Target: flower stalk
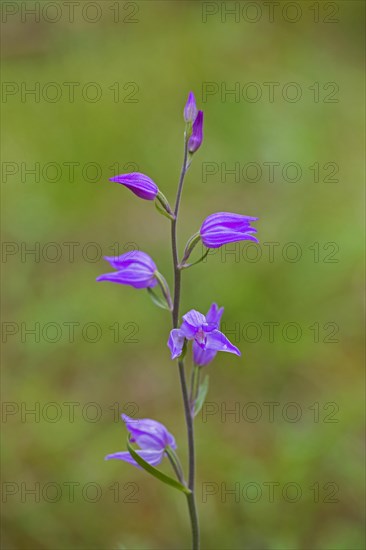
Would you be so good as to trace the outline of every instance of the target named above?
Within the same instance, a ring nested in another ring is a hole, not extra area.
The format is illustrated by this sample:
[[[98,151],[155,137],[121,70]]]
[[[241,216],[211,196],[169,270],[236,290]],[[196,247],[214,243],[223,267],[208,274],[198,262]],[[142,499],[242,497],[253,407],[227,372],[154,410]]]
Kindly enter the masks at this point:
[[[171,221],[171,247],[174,277],[173,299],[166,280],[151,257],[138,249],[115,257],[104,257],[114,270],[99,276],[97,280],[131,286],[135,289],[145,289],[156,305],[171,312],[172,326],[167,344],[170,350],[172,360],[177,360],[188,441],[188,482],[185,477],[176,449],[177,445],[174,437],[162,423],[149,418],[135,419],[123,414],[122,419],[129,433],[126,444],[127,450],[106,455],[105,460],[119,460],[127,462],[186,495],[191,525],[193,550],[200,550],[199,523],[195,495],[195,461],[194,418],[200,411],[206,398],[209,385],[208,374],[200,381],[202,368],[211,363],[219,352],[225,352],[240,356],[241,352],[220,330],[220,323],[224,309],[213,302],[205,315],[193,308],[183,316],[179,328],[182,270],[202,262],[212,248],[218,248],[228,243],[244,240],[258,241],[254,235],[257,230],[250,225],[258,218],[227,212],[218,212],[207,217],[197,232],[187,242],[181,262],[178,257],[177,224],[185,177],[193,158],[203,141],[203,112],[197,109],[194,94],[190,92],[184,111],[185,128],[183,160],[176,195],[174,210],[155,182],[145,174],[138,172],[114,176],[111,180],[130,190],[134,195],[146,201],[153,201],[157,210]],[[191,370],[190,387],[188,388],[184,363],[188,348],[192,350],[193,365]],[[189,263],[190,255],[200,241],[206,249],[200,259]],[[156,467],[165,459],[169,460],[176,478],[167,475]],[[161,292],[154,292],[159,285]]]
[[[184,361],[181,357],[178,361],[178,367],[187,429],[189,462],[188,487],[191,492],[187,497],[188,506],[190,515],[192,534],[192,546],[193,550],[199,550],[200,545],[199,532],[199,524],[194,491],[195,477],[195,459],[194,436],[193,419],[187,385],[184,367]],[[180,203],[183,189],[184,179],[187,171],[188,145],[188,140],[185,134],[183,160],[176,198],[174,213],[174,218],[171,223],[171,237],[174,275],[174,294],[172,316],[172,325],[175,330],[178,326],[181,285],[181,270],[179,265],[177,243],[177,223]]]

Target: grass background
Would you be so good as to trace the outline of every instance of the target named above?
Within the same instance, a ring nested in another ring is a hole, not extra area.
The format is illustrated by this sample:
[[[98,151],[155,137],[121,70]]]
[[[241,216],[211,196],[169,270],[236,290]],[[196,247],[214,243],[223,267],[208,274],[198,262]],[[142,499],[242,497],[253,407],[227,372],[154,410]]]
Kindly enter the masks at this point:
[[[95,277],[109,269],[101,257],[136,247],[148,252],[171,283],[169,223],[152,206],[107,180],[114,173],[137,169],[151,176],[173,202],[182,158],[183,106],[190,89],[205,112],[204,142],[191,167],[185,185],[179,228],[180,247],[207,215],[220,209],[258,216],[259,248],[223,250],[183,275],[182,313],[193,307],[205,312],[213,300],[225,306],[224,328],[242,351],[241,360],[222,353],[210,367],[210,416],[196,418],[197,488],[203,549],[285,549],[354,550],[364,548],[363,519],[364,514],[362,329],[363,203],[360,188],[363,172],[363,2],[336,2],[338,23],[323,22],[332,8],[320,1],[318,24],[308,1],[295,2],[303,12],[297,23],[288,22],[282,1],[271,24],[265,3],[257,2],[262,15],[256,23],[247,22],[254,12],[242,12],[238,21],[220,11],[203,21],[204,2],[119,2],[119,22],[113,20],[112,2],[98,2],[102,17],[94,24],[82,17],[82,1],[71,24],[63,6],[61,20],[51,24],[52,8],[36,22],[30,15],[23,23],[18,12],[3,24],[2,53],[2,80],[17,85],[19,92],[3,97],[3,271],[4,275],[3,310],[3,323],[3,484],[3,547],[7,549],[181,549],[190,546],[185,498],[145,474],[116,461],[103,463],[104,454],[124,449],[126,434],[117,412],[162,420],[176,436],[182,461],[186,461],[186,443],[178,376],[165,344],[170,328],[170,317],[151,303],[144,292],[112,284],[95,284]],[[203,92],[208,81],[231,90],[235,84],[258,83],[264,96],[256,102],[217,93],[206,98]],[[250,162],[261,165],[261,178],[222,176],[221,163],[243,169]],[[299,164],[303,174],[298,182],[285,181],[281,168],[291,161]],[[297,103],[285,100],[281,93],[288,82],[297,82],[303,95]],[[90,81],[98,84],[102,98],[93,103],[81,94]],[[338,84],[337,102],[323,102],[331,90],[321,88],[327,81]],[[219,172],[203,181],[206,162],[217,163]],[[270,183],[264,162],[281,163]],[[297,323],[302,330],[297,342],[289,342],[293,335],[287,323]],[[63,91],[58,101],[49,102],[52,81]],[[21,89],[40,85],[39,103]],[[66,82],[77,82],[74,102],[68,100]],[[340,167],[332,182],[327,179],[329,161]],[[295,250],[286,243],[296,243],[301,255],[296,263],[288,260]],[[278,82],[272,103],[264,83]],[[316,103],[310,86],[320,83],[320,100]],[[39,162],[40,178],[24,172]],[[320,181],[314,181],[313,163],[320,163]],[[93,327],[87,323],[97,323],[101,333],[93,344]],[[276,243],[273,262],[264,243]],[[269,482],[276,483],[274,501],[268,498]],[[299,500],[292,503],[294,484],[302,490]],[[40,337],[25,333],[39,322]],[[267,402],[278,403],[271,422]],[[79,163],[72,178],[65,163]],[[267,323],[278,323],[271,342]],[[95,177],[89,163],[97,163],[101,172]],[[126,102],[127,94],[136,89],[135,102]],[[74,338],[69,338],[70,323],[76,323]],[[121,100],[113,101],[117,81]],[[208,482],[216,494],[205,497]],[[237,488],[237,499],[223,490]],[[240,417],[224,412],[236,408]],[[24,251],[36,247],[36,256]]]

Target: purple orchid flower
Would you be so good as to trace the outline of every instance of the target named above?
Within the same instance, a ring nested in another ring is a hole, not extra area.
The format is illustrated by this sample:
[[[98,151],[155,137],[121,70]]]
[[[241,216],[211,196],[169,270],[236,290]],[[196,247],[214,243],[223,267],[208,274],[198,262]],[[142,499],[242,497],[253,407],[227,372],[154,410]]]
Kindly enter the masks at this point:
[[[125,186],[131,190],[134,194],[143,199],[148,200],[154,200],[158,194],[159,190],[157,186],[152,179],[142,173],[136,172],[131,173],[123,174],[112,177],[110,180],[111,181],[119,183]]]
[[[257,243],[260,241],[251,234],[257,232],[256,228],[251,227],[250,222],[258,220],[256,217],[252,217],[226,212],[221,212],[210,215],[206,218],[202,224],[200,231],[200,235],[203,243],[207,248],[217,248],[228,243],[244,240],[250,240]]]
[[[157,267],[149,255],[140,251],[131,251],[116,257],[106,257],[103,259],[107,260],[116,271],[111,273],[107,273],[100,276],[95,280],[99,281],[106,281],[129,285],[138,289],[155,287],[158,283],[156,277]]]
[[[195,120],[198,112],[195,99],[193,92],[189,92],[188,98],[186,104],[184,108],[184,118],[186,122],[191,122],[192,124]]]
[[[183,322],[180,328],[171,330],[169,338],[168,345],[173,359],[179,357],[182,353],[185,340],[193,340],[193,351],[195,363],[199,365],[206,365],[213,359],[218,351],[223,351],[235,354],[240,356],[241,354],[238,348],[231,343],[223,333],[218,330],[219,325],[223,311],[223,307],[219,309],[216,304],[212,304],[206,316],[193,309],[183,316]]]
[[[201,145],[203,140],[203,111],[198,111],[198,113],[193,124],[192,129],[192,134],[189,139],[188,144],[188,149],[191,154],[197,151]]]
[[[210,363],[215,357],[217,353],[217,350],[203,349],[194,340],[193,345],[193,356],[194,364],[198,366],[204,366]],[[224,311],[223,307],[219,308],[217,304],[213,303],[208,311],[206,315],[206,321],[211,325],[215,325],[215,329],[219,330],[220,326],[220,322]]]
[[[135,452],[152,466],[156,466],[161,463],[166,452],[166,448],[169,447],[173,449],[177,448],[175,440],[172,434],[168,431],[164,425],[151,419],[134,419],[126,415],[122,414],[122,419],[125,423],[127,429],[131,435],[130,441],[136,444],[141,448]],[[107,455],[104,460],[117,459],[122,460],[139,468],[141,468],[127,450]]]

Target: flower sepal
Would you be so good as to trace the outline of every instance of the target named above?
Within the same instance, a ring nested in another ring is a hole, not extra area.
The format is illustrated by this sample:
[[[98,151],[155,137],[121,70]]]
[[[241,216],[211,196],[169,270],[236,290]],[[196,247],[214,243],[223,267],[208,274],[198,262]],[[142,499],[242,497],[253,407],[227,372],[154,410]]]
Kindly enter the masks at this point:
[[[159,190],[156,196],[155,202],[155,206],[159,213],[168,218],[171,220],[175,220],[175,216],[165,195]]]
[[[158,296],[152,288],[147,288],[148,293],[154,303],[159,307],[167,310],[172,311],[173,307],[169,287],[167,282],[161,273],[157,271],[155,273],[155,277],[162,291],[163,297]]]
[[[153,303],[162,309],[169,310],[170,312],[170,309],[165,300],[157,295],[151,288],[147,288],[148,294],[151,299]]]
[[[191,263],[182,263],[178,265],[179,269],[186,269],[193,266],[198,264],[205,260],[208,255],[210,251],[210,249],[206,249],[206,250],[202,256],[197,260]]]
[[[191,491],[184,485],[178,481],[171,477],[165,474],[153,466],[152,466],[139,455],[134,449],[131,444],[130,435],[127,438],[127,448],[131,456],[141,468],[142,468],[154,477],[186,494],[186,495],[190,495]]]

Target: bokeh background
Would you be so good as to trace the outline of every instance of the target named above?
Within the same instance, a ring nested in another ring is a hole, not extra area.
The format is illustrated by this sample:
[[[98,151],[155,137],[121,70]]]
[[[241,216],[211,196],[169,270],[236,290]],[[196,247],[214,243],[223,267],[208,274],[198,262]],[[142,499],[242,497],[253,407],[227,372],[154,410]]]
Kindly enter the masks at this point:
[[[206,370],[210,377],[209,403],[196,421],[197,459],[197,495],[204,549],[289,549],[354,550],[364,548],[363,383],[362,367],[363,165],[363,83],[364,3],[353,1],[280,3],[271,22],[267,3],[148,2],[79,2],[72,21],[64,2],[42,2],[39,20],[23,11],[36,3],[3,2],[2,67],[3,87],[2,107],[3,285],[3,549],[188,549],[190,537],[185,497],[144,473],[117,461],[103,462],[105,454],[124,449],[126,434],[118,413],[159,419],[176,435],[182,460],[186,465],[186,441],[178,374],[165,345],[171,324],[168,313],[153,306],[145,292],[107,283],[96,284],[95,278],[109,269],[101,257],[136,248],[149,252],[171,283],[172,276],[168,222],[148,204],[107,179],[114,174],[138,169],[153,178],[173,203],[182,158],[183,108],[188,91],[192,89],[205,113],[205,137],[186,179],[179,228],[180,248],[207,214],[224,209],[256,216],[260,246],[224,249],[183,274],[182,312],[194,307],[205,312],[213,301],[225,306],[223,329],[242,351],[241,360],[222,353]],[[290,101],[295,88],[285,88],[290,81],[302,92],[298,101]],[[252,81],[263,96],[252,102],[254,90],[244,86]],[[226,88],[244,91],[240,98],[220,93]],[[269,100],[267,82],[277,82],[273,101]],[[277,163],[273,182],[268,176],[267,163]],[[289,161],[300,165],[300,180],[295,179]],[[237,178],[224,172],[237,164],[241,172]],[[217,92],[206,97],[207,81]],[[225,9],[235,6],[236,16],[225,15]],[[74,101],[69,100],[69,86],[75,86]],[[269,323],[276,323],[272,339],[269,335]],[[206,165],[216,173],[205,178]],[[24,93],[33,87],[38,95]]]

